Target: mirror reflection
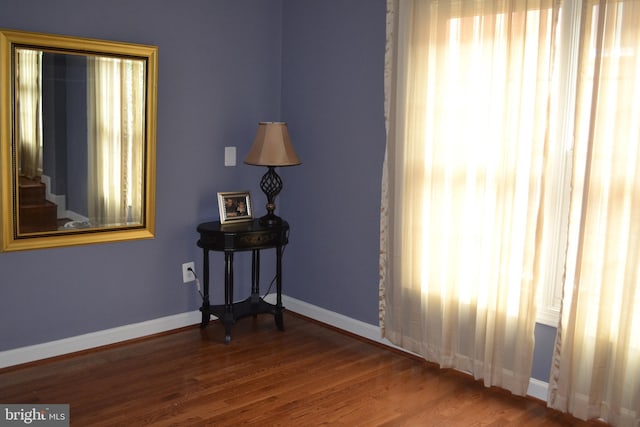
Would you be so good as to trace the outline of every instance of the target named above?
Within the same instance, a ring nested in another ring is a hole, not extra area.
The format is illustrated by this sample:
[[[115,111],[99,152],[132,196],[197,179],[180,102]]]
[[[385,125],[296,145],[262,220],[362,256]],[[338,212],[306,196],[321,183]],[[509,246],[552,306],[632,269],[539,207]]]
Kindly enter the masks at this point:
[[[15,83],[16,127],[15,137],[18,172],[19,234],[58,230],[129,225],[140,225],[142,221],[144,130],[144,100],[145,62],[139,59],[62,54],[27,48],[15,48]]]
[[[2,250],[18,250],[154,237],[155,167],[155,132],[157,47],[0,29],[0,51],[2,55],[0,87],[2,107],[0,141],[2,168]]]

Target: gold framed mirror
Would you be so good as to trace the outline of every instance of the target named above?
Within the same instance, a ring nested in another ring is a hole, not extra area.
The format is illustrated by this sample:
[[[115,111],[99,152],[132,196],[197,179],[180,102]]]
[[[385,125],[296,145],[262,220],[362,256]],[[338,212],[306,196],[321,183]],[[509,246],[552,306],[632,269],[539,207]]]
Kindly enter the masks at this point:
[[[150,238],[155,234],[155,174],[157,87],[157,47],[146,45],[0,29],[0,250],[12,251]]]

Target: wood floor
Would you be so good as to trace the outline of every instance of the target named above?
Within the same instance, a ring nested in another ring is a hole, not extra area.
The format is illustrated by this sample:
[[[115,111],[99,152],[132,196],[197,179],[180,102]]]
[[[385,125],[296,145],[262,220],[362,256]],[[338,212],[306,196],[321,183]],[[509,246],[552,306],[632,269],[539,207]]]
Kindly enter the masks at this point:
[[[603,424],[582,422],[546,408],[542,402],[513,396],[500,390],[484,388],[481,384],[460,373],[439,369],[420,360],[353,337],[294,314],[286,312],[284,332],[277,331],[272,316],[265,315],[240,320],[233,330],[232,342],[225,346],[223,327],[214,321],[204,330],[193,327],[162,335],[21,367],[0,370],[0,403],[70,403],[71,426],[229,426],[233,425],[286,426],[600,426]]]

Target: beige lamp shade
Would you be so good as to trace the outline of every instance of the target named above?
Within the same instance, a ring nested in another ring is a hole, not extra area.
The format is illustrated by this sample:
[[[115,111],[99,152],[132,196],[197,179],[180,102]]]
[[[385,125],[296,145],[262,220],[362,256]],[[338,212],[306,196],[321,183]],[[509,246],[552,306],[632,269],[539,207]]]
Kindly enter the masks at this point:
[[[262,166],[288,166],[299,165],[301,163],[291,143],[288,131],[287,124],[283,122],[260,122],[254,143],[250,151],[244,161],[246,164]]]

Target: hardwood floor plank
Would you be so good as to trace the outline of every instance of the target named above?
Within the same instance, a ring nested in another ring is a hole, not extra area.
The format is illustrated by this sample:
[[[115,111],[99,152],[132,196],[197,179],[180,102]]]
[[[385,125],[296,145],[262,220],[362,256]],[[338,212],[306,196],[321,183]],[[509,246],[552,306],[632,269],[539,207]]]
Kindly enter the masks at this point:
[[[150,338],[19,367],[0,370],[0,403],[70,403],[72,426],[234,426],[238,425],[283,426],[573,426],[602,426],[602,423],[580,421],[544,407],[542,402],[513,396],[506,392],[487,388],[465,375],[449,370],[442,370],[415,358],[351,336],[292,313],[285,312],[285,332],[277,331],[272,317],[265,315],[240,320],[234,327],[230,345],[224,345],[224,331],[221,325],[214,322],[205,330],[194,327]]]

